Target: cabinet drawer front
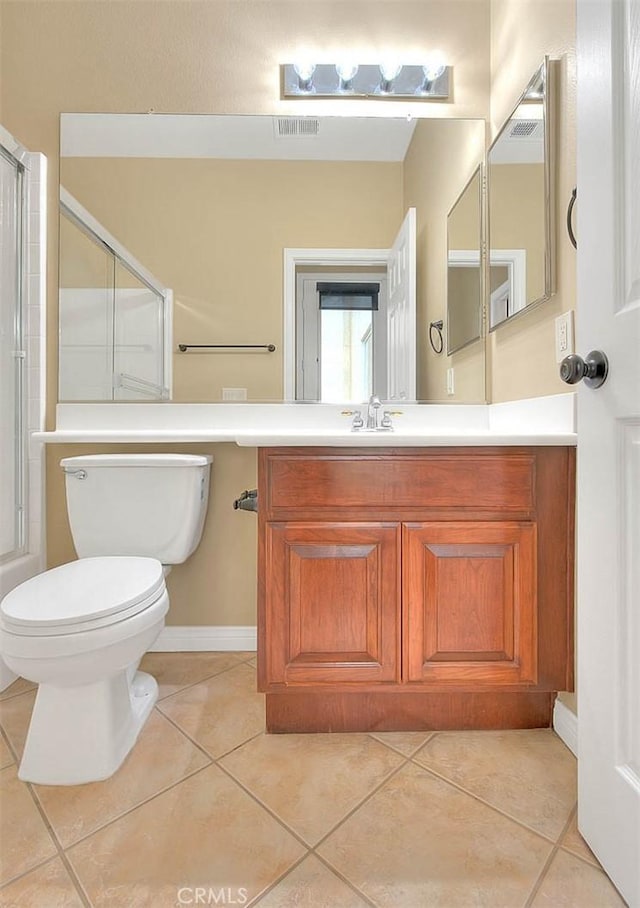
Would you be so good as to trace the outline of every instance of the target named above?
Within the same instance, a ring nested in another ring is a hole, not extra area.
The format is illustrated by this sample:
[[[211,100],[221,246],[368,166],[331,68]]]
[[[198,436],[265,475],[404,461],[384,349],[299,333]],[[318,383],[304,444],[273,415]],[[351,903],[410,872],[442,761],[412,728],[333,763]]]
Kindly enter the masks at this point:
[[[400,624],[399,577],[399,526],[395,524],[326,524],[288,523],[266,525],[266,554],[269,582],[265,600],[267,680],[273,684],[308,684],[335,681],[399,681],[399,628]]]
[[[381,457],[360,453],[356,456],[344,454],[294,455],[267,454],[267,476],[264,485],[267,513],[275,518],[279,513],[312,512],[320,513],[338,508],[352,508],[364,513],[383,510],[414,509],[515,512],[528,514],[534,508],[534,457],[525,453],[434,453],[432,449],[425,454]]]
[[[495,684],[531,684],[537,681],[536,573],[536,534],[534,525],[511,522],[433,523],[405,525],[403,543],[404,561],[403,592],[406,624],[405,677],[408,682],[481,682]]]

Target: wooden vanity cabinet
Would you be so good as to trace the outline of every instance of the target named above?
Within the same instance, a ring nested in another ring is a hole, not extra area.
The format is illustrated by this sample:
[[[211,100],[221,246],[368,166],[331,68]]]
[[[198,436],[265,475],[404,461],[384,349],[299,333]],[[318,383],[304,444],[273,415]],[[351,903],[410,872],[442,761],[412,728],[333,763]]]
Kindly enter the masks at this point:
[[[572,690],[574,450],[566,447],[492,448],[264,448],[259,453],[259,579],[258,662],[259,688],[266,693],[268,731],[280,732],[532,727],[549,725],[556,690]]]

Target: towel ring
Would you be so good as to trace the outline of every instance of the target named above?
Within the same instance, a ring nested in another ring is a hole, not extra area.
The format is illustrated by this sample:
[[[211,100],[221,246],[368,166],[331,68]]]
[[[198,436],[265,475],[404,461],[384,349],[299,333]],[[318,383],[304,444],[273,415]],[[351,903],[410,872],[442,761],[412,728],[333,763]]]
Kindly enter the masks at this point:
[[[443,324],[443,320],[430,322],[429,329],[429,341],[432,348],[436,354],[442,353],[444,347],[443,332],[442,334]],[[436,340],[434,344],[434,330],[436,335]]]
[[[577,241],[574,233],[572,220],[574,207],[577,199],[577,187],[574,187],[568,207],[567,212],[567,219],[566,221],[568,234],[571,242],[575,249],[577,249]]]

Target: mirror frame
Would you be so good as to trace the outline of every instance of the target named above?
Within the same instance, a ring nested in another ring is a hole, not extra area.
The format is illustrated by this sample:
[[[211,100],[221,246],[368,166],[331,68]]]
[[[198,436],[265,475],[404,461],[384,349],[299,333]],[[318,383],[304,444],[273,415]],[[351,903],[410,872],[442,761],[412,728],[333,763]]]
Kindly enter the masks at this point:
[[[558,60],[553,60],[545,56],[542,64],[532,76],[523,92],[488,149],[486,159],[486,224],[485,287],[484,304],[487,315],[487,332],[492,333],[502,325],[507,324],[550,299],[556,293],[556,247],[555,210],[556,178],[556,136],[557,130],[556,115],[557,105],[556,101]],[[490,269],[491,233],[490,213],[491,201],[491,189],[490,154],[510,124],[516,111],[526,98],[531,88],[541,79],[543,80],[544,164],[544,232],[545,238],[544,261],[544,295],[525,303],[523,308],[493,325],[491,324],[488,274]]]
[[[484,338],[485,269],[484,264],[485,234],[485,186],[486,162],[483,158],[474,170],[447,214],[447,278],[446,285],[447,339],[446,354],[449,356]],[[479,278],[480,282],[478,304],[478,333],[472,338],[458,346],[452,347],[450,342],[451,334],[451,315],[449,303],[449,256],[451,251],[449,244],[449,219],[457,205],[473,182],[478,175],[478,199],[479,239],[478,256]]]

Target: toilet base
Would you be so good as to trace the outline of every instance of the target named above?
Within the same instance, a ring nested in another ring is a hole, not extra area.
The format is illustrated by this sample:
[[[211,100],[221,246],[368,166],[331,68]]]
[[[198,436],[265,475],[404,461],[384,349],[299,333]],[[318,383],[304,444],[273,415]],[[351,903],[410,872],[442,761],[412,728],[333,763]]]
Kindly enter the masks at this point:
[[[118,769],[133,746],[158,697],[158,686],[154,678],[143,672],[136,672],[130,681],[126,669],[109,678],[84,685],[65,687],[42,683],[39,687],[18,775],[21,780],[38,784],[59,785],[74,785],[103,780],[109,777]]]

